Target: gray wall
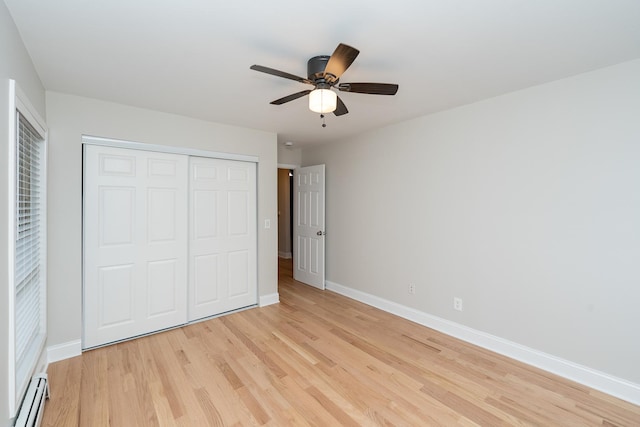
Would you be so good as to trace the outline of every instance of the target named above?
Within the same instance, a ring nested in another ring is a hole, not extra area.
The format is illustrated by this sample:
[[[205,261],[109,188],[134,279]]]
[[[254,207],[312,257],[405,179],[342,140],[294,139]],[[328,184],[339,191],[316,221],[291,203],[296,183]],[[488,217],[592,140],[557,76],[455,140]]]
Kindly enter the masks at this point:
[[[7,295],[14,290],[8,279],[8,238],[6,225],[8,221],[8,177],[6,173],[9,159],[8,152],[8,146],[14,141],[8,141],[9,113],[8,107],[9,93],[9,79],[15,79],[41,117],[45,118],[45,91],[36,73],[30,58],[4,2],[0,1],[0,158],[2,162],[0,177],[0,230],[0,295],[0,426],[10,425],[8,399],[8,344],[9,324]]]
[[[82,320],[82,156],[81,135],[88,135],[153,144],[183,147],[205,150],[258,156],[258,222],[263,225],[265,219],[270,219],[273,225],[270,229],[258,228],[258,294],[264,296],[277,293],[277,159],[276,134],[224,125],[91,99],[47,91],[47,105],[50,146],[49,153],[49,334],[48,346],[57,345],[80,339]]]
[[[640,103],[640,59],[413,120],[327,145],[303,149],[303,165],[326,164],[327,280],[442,318],[640,384],[638,325],[640,321]],[[453,296],[464,299],[464,312],[453,311]],[[416,283],[416,296],[408,295],[408,283]]]
[[[285,143],[278,143],[278,153],[277,155],[279,164],[292,165],[298,166],[301,164],[302,154],[302,150],[299,148],[288,147],[283,144]]]

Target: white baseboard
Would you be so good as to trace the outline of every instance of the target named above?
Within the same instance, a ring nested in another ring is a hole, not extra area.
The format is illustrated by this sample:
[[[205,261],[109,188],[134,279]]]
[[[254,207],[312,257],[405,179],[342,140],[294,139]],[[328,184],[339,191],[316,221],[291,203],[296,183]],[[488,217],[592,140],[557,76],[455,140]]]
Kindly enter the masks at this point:
[[[49,361],[48,360],[48,350],[47,348],[43,348],[40,355],[35,369],[34,374],[41,373],[46,373],[48,368]]]
[[[292,257],[292,253],[290,252],[285,252],[279,251],[278,254],[279,257],[285,259],[291,259]]]
[[[80,339],[48,347],[47,348],[47,359],[48,363],[51,363],[70,358],[81,355],[82,350],[81,345],[81,341]]]
[[[332,282],[326,281],[326,289],[374,307],[473,344],[560,376],[635,404],[640,405],[640,385],[540,351],[507,340],[448,320],[437,317],[403,305]]]
[[[262,307],[270,305],[279,303],[279,295],[278,293],[274,293],[272,294],[261,296],[259,298],[259,306]]]

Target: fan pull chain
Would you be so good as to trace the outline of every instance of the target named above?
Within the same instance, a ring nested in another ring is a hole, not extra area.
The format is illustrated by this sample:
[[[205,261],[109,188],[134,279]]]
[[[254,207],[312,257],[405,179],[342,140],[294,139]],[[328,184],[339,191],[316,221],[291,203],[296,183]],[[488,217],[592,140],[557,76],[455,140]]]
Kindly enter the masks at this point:
[[[322,121],[322,125],[320,125],[324,128],[326,127],[325,116],[324,114],[321,114],[320,117]]]

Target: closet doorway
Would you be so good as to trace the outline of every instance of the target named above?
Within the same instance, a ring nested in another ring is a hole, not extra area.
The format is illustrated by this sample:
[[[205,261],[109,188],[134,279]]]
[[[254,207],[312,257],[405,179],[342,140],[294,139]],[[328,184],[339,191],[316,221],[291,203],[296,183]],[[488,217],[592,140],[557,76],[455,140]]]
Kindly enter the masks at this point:
[[[257,304],[257,233],[256,162],[250,162],[84,143],[83,215],[84,257],[84,325],[83,348],[86,349],[185,324],[197,320]]]

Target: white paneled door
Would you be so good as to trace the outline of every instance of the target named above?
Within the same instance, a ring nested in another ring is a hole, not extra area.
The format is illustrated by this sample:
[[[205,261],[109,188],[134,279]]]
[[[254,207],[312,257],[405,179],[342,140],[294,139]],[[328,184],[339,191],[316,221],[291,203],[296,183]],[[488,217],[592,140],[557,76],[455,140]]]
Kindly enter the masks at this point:
[[[257,238],[256,163],[86,144],[85,148],[84,193],[84,331],[83,348],[90,348],[184,324],[192,321],[257,304]]]
[[[84,206],[84,349],[186,323],[187,319],[187,244],[188,222],[188,156],[89,145],[85,145]]]
[[[321,289],[325,289],[325,165],[317,165],[295,169],[294,174],[294,279]]]
[[[199,157],[190,157],[189,283],[188,316],[190,321],[252,305],[257,304],[257,257],[256,164],[252,163]]]

